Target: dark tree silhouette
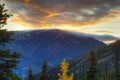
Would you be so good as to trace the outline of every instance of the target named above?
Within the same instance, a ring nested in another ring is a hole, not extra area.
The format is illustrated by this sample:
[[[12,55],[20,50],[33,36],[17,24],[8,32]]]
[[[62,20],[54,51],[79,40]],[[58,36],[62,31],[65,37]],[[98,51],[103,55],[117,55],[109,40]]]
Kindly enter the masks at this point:
[[[8,9],[7,11],[4,7],[5,7],[5,4],[0,4],[0,45],[4,44],[4,43],[9,42],[13,39],[11,37],[13,33],[14,32],[9,31],[9,33],[6,29],[2,29],[2,27],[5,27],[3,26],[7,24],[7,19],[11,16],[13,15],[7,13]]]
[[[7,50],[0,50],[0,80],[20,80],[20,78],[15,74],[13,72],[14,69],[17,69],[17,65],[19,62],[18,58],[20,58],[20,55],[18,53],[14,52],[13,54],[9,52],[11,51],[9,49]],[[0,4],[0,46],[2,46],[6,43],[11,41],[13,39],[11,37],[13,33],[14,32],[8,31],[5,29],[3,29],[4,25],[8,24],[7,23],[7,19],[11,16],[13,15],[7,13],[9,12],[6,11],[9,11],[5,9],[5,4]]]
[[[45,59],[42,66],[42,73],[41,71],[39,80],[49,80],[49,78],[47,66],[47,61]]]
[[[91,51],[89,55],[89,61],[87,73],[87,80],[96,80],[98,76],[98,71],[97,64],[97,60],[95,52]]]
[[[28,71],[28,79],[26,80],[34,80],[32,72],[32,68],[30,64]]]

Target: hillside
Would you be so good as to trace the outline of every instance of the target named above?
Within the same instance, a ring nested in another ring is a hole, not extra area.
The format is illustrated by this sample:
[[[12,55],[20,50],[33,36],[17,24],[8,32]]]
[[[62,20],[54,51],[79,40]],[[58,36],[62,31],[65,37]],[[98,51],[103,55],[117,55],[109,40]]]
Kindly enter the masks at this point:
[[[21,31],[15,32],[14,37],[13,35],[14,40],[11,44],[7,44],[7,46],[3,48],[9,48],[13,51],[15,51],[21,53],[22,55],[21,63],[20,63],[19,67],[20,71],[16,73],[19,74],[21,76],[25,77],[28,69],[28,66],[31,64],[33,68],[33,73],[35,74],[39,73],[41,69],[41,65],[44,59],[45,59],[49,62],[48,66],[51,67],[55,66],[53,65],[57,65],[64,59],[62,58],[66,58],[68,60],[75,58],[84,54],[85,53],[89,52],[89,51],[97,48],[101,46],[105,46],[105,44],[93,38],[80,35],[79,36],[70,32],[60,30],[56,30],[57,29],[53,30],[45,30],[27,31]]]
[[[113,62],[114,64],[114,55],[115,55],[113,51],[114,49],[114,47],[118,46],[120,48],[120,42],[120,41],[118,41],[114,43],[107,46],[101,47],[97,49],[93,50],[96,52],[98,61],[101,71],[104,71],[106,69],[105,65],[106,65],[109,71],[113,69],[114,65]],[[75,73],[75,79],[77,79],[84,76],[84,74],[85,74],[88,62],[88,55],[90,54],[87,54],[82,56],[78,58],[76,58],[74,59],[69,61],[70,65],[69,69],[70,73],[73,72]],[[54,80],[56,80],[57,76],[55,75],[60,72],[60,67],[58,66],[51,68],[49,72],[51,72],[49,73],[53,75],[51,75],[53,79]],[[119,49],[118,48],[118,52],[120,52],[120,49]]]

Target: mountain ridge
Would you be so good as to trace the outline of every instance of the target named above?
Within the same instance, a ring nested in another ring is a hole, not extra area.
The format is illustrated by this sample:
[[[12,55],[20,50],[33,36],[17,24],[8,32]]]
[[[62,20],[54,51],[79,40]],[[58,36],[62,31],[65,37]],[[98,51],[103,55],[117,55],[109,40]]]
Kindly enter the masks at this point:
[[[41,69],[41,65],[44,59],[47,59],[49,61],[48,65],[50,66],[48,67],[53,67],[55,65],[59,64],[63,58],[65,58],[69,60],[77,57],[82,55],[87,52],[88,52],[93,49],[97,48],[101,46],[105,46],[105,44],[93,38],[84,36],[79,37],[81,36],[76,35],[71,32],[61,30],[57,30],[53,29],[55,30],[45,30],[29,31],[15,32],[14,37],[13,35],[14,40],[11,44],[7,44],[6,48],[10,48],[13,51],[20,52],[23,56],[21,60],[21,62],[18,67],[21,68],[19,69],[21,70],[16,73],[24,77],[25,77],[28,69],[28,66],[31,64],[33,67],[33,72],[34,74],[39,73]]]

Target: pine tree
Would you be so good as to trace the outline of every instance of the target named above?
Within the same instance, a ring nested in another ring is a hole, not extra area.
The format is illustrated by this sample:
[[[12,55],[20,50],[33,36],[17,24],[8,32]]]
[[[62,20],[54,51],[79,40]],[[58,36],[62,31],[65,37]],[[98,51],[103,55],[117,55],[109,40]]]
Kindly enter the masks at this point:
[[[87,80],[97,80],[98,72],[97,64],[97,60],[95,52],[91,51],[89,57],[89,61],[87,75]]]
[[[68,71],[69,63],[67,63],[65,59],[64,59],[62,63],[61,64],[61,68],[62,74],[59,73],[58,76],[59,76],[58,80],[73,80],[73,74],[72,72],[71,76],[69,76],[67,75]]]
[[[13,15],[7,13],[8,9],[7,11],[4,7],[5,7],[5,4],[0,4],[0,45],[2,45],[7,42],[9,42],[13,39],[11,37],[13,33],[14,32],[9,31],[9,33],[6,29],[2,29],[4,26],[5,25],[7,24],[7,19],[11,16]]]
[[[7,50],[0,50],[0,80],[14,80],[18,79],[18,76],[15,74],[13,72],[14,69],[17,69],[16,66],[17,68],[17,65],[19,62],[18,58],[20,58],[20,55],[18,53],[14,52],[13,54],[9,52],[11,51],[9,49]],[[4,25],[8,24],[7,23],[7,19],[11,16],[13,15],[8,14],[7,10],[8,12],[8,10],[5,9],[5,4],[0,4],[0,46],[2,46],[6,43],[11,41],[13,39],[11,37],[13,33],[14,32],[8,31],[5,29],[3,29]]]
[[[28,79],[26,80],[34,80],[32,72],[32,68],[30,64],[28,71]]]
[[[21,56],[19,54],[15,52],[12,54],[10,54],[10,50],[3,50],[5,51],[1,50],[0,51],[0,80],[5,80],[14,79],[15,76],[17,76],[13,73],[13,69],[18,69],[16,68],[17,66],[17,65],[19,62],[18,58]]]
[[[115,62],[114,66],[115,72],[115,77],[114,75],[115,79],[114,77],[115,80],[120,80],[120,56],[118,55],[120,55],[118,51],[120,50],[117,44],[114,48],[115,58]]]
[[[41,71],[39,80],[50,80],[48,79],[49,77],[47,66],[47,61],[45,59],[42,66],[42,73]]]

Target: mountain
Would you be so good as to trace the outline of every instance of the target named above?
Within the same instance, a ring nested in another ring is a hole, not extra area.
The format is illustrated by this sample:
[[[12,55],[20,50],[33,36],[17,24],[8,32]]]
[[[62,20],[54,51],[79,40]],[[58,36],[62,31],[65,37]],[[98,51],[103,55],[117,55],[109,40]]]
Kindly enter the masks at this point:
[[[4,49],[9,48],[12,50],[10,51],[15,51],[21,53],[22,55],[21,62],[19,66],[19,71],[17,72],[16,73],[23,77],[26,76],[26,75],[28,68],[29,65],[32,65],[33,69],[33,73],[35,74],[39,73],[41,69],[41,65],[44,59],[45,59],[49,62],[48,65],[50,67],[54,67],[52,66],[58,65],[65,57],[68,60],[75,58],[84,54],[85,53],[89,52],[89,51],[97,48],[101,46],[105,46],[105,44],[99,41],[94,39],[94,38],[83,36],[77,35],[71,32],[54,29],[55,30],[43,30],[25,31],[21,31],[15,32],[14,37],[13,35],[14,41],[7,45]]]
[[[115,51],[119,53],[120,56],[120,40],[119,40],[117,41],[116,42],[111,44],[107,46],[101,47],[94,50],[97,56],[99,67],[101,70],[99,71],[105,71],[105,70],[107,66],[108,71],[110,71],[114,69],[115,58],[115,54],[114,49],[117,45],[118,49]],[[69,71],[70,73],[74,72],[75,74],[75,80],[78,80],[79,78],[84,76],[85,75],[89,60],[88,62],[88,59],[89,53],[84,55],[83,55],[78,58],[73,59],[68,61],[70,65],[69,67]],[[53,80],[57,80],[57,78],[56,74],[59,73],[60,73],[60,69],[59,65],[57,66],[56,66],[50,69],[49,72],[51,74],[53,74],[51,76]],[[38,76],[37,74],[36,76]]]

